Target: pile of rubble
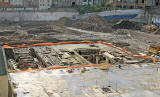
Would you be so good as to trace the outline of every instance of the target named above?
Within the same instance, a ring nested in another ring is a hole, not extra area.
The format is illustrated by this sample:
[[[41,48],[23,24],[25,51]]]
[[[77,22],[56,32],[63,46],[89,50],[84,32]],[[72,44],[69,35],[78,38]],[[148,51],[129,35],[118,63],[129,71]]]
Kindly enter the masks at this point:
[[[156,25],[148,24],[150,25],[146,25],[142,27],[141,31],[154,34],[160,34],[160,27],[158,26],[154,26]]]
[[[80,19],[73,22],[71,26],[77,28],[85,30],[93,31],[102,32],[110,32],[113,30],[111,28],[104,18],[100,16],[96,15],[92,16],[89,17],[84,19]]]
[[[141,29],[140,25],[134,22],[131,22],[127,20],[123,20],[121,21],[120,21],[116,24],[113,26],[111,27],[114,29],[126,29],[139,30]]]
[[[57,21],[54,23],[57,25],[64,26],[68,26],[72,25],[72,22],[74,22],[70,19],[66,17],[63,17],[61,18]]]
[[[159,28],[155,34],[159,34],[160,36],[160,30]]]

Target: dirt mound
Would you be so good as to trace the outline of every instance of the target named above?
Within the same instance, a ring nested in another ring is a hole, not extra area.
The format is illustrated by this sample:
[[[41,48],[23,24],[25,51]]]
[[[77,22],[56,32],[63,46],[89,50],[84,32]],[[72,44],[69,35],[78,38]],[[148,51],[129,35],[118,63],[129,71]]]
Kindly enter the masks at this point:
[[[105,21],[106,20],[102,17],[97,15],[93,15],[95,16],[91,16],[87,18],[78,20],[77,22],[76,20],[77,24],[79,22],[84,22],[96,24],[101,24],[102,25],[106,24]]]
[[[134,22],[131,22],[127,20],[123,20],[119,22],[115,25],[111,27],[114,29],[127,29],[140,30],[140,25]]]
[[[28,32],[23,30],[17,30],[14,35],[16,36],[23,37],[27,37],[28,36]]]
[[[93,31],[102,32],[111,32],[112,31],[110,26],[109,26],[104,18],[100,16],[96,15],[92,16],[91,16],[87,18],[83,19],[75,20],[72,24],[71,26],[77,28],[85,30]]]
[[[156,31],[158,32],[154,33],[160,35],[160,29]]]
[[[61,18],[56,22],[58,25],[69,26],[72,24],[72,20],[66,17],[63,17]]]

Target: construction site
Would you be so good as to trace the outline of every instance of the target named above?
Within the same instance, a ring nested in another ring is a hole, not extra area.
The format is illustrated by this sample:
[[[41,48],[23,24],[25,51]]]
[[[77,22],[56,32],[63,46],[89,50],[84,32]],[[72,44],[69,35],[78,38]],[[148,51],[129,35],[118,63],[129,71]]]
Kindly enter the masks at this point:
[[[89,17],[81,19],[73,20],[64,17],[57,21],[36,21],[10,22],[8,21],[0,23],[0,44],[2,47],[2,53],[4,62],[4,66],[6,69],[8,81],[8,93],[9,97],[84,97],[140,97],[144,96],[149,97],[160,97],[160,26],[156,26],[151,24],[146,24],[132,21],[132,19],[104,19],[102,16],[94,15]],[[0,97],[7,97],[0,93]]]

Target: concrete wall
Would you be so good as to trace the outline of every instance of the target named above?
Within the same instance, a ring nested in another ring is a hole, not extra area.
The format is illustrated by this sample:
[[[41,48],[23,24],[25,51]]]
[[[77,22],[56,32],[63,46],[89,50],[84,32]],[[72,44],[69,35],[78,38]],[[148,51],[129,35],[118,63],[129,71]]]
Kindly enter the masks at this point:
[[[108,16],[121,15],[128,15],[139,14],[143,12],[143,10],[137,9],[130,9],[128,10],[118,10],[106,11],[102,12],[92,13],[85,14],[80,16],[80,18],[85,18],[92,15],[96,14],[102,16]]]
[[[79,14],[76,12],[0,12],[0,20],[4,20],[15,21],[52,21],[60,19],[62,17],[73,17],[71,16]]]
[[[117,15],[134,14],[138,14],[142,12],[143,11],[138,9],[134,9],[132,10],[118,10],[99,12],[94,13],[90,13],[82,15],[78,15],[80,14],[77,12],[0,12],[0,20],[5,21],[3,20],[16,21],[54,21],[60,19],[62,17],[67,17],[69,18],[76,17],[76,19],[83,18],[85,18],[92,15],[96,14],[102,16],[108,16]]]
[[[0,76],[0,97],[8,97],[8,76],[6,75],[2,75],[4,76]]]

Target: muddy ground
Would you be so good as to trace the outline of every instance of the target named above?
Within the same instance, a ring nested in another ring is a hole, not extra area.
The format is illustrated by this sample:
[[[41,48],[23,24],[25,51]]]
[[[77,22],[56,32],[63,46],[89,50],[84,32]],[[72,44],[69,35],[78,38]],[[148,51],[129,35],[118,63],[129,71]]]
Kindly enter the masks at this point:
[[[96,41],[97,40],[101,40],[111,42],[118,46],[123,47],[137,53],[145,52],[150,44],[160,44],[160,35],[150,34],[145,32],[141,32],[140,28],[141,28],[142,24],[132,23],[131,24],[126,20],[124,20],[128,22],[118,22],[118,21],[122,21],[122,19],[110,19],[108,20],[103,18],[99,16],[92,16],[90,17],[85,19],[77,20],[70,20],[66,18],[63,18],[58,21],[52,22],[1,22],[0,25],[0,44],[1,46],[6,43],[13,44],[20,44],[25,43],[29,44],[43,42],[55,42],[64,41],[77,40],[75,41],[82,40],[92,40]]]

